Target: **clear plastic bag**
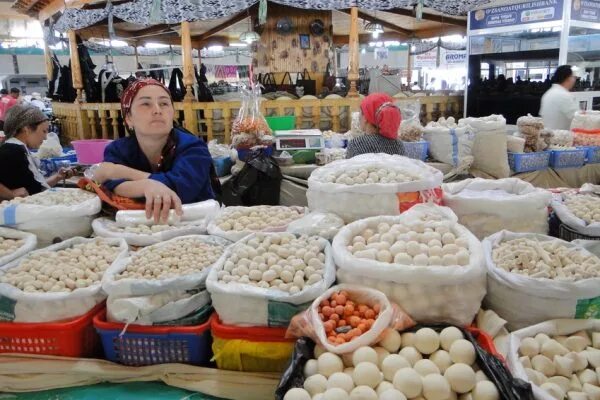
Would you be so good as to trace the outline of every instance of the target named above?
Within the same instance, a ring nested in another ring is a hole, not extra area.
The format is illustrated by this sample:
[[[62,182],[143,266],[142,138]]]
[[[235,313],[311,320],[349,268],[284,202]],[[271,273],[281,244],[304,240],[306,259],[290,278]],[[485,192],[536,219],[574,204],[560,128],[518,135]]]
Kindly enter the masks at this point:
[[[223,144],[219,144],[216,139],[212,139],[214,140],[209,141],[208,145],[209,153],[210,153],[212,158],[226,157],[230,157],[231,151],[228,145]]]
[[[44,140],[37,153],[38,159],[46,159],[56,157],[61,157],[63,154],[63,150],[58,137],[55,132],[49,132],[46,139]]]
[[[316,299],[313,302],[309,309],[302,313],[295,316],[290,323],[286,336],[290,338],[306,336],[323,346],[327,351],[338,354],[350,353],[363,346],[369,346],[379,341],[387,328],[402,330],[412,327],[416,324],[409,315],[396,305],[391,303],[383,293],[377,290],[356,285],[349,285],[345,284],[332,287]],[[334,294],[342,290],[348,292],[349,297],[352,301],[365,304],[371,307],[377,304],[382,308],[373,325],[370,329],[355,339],[347,343],[335,345],[328,341],[324,327],[319,315],[318,308],[321,302],[328,299]]]
[[[400,126],[400,140],[408,142],[414,142],[422,140],[423,132],[424,129],[420,122],[420,117],[421,103],[418,101],[402,102],[400,108],[402,119]]]
[[[259,86],[251,85],[250,87],[241,87],[242,100],[242,104],[237,116],[232,125],[232,144],[238,149],[248,149],[256,145],[261,143],[263,136],[270,136],[272,132],[260,110],[260,98],[261,94]],[[239,137],[237,135],[244,135]]]
[[[577,133],[583,133],[596,134],[600,133],[600,111],[576,111],[571,123],[571,130]]]
[[[315,235],[323,237],[326,239],[331,240],[345,224],[342,218],[332,213],[312,212],[299,219],[290,223],[287,228],[287,232],[298,234],[305,234],[311,236]]]

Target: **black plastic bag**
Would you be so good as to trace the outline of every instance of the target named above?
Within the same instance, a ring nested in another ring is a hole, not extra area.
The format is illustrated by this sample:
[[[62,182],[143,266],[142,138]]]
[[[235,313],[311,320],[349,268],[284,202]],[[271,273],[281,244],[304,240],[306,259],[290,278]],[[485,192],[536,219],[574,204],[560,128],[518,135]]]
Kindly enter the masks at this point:
[[[499,392],[501,400],[534,400],[531,385],[518,378],[513,378],[510,372],[500,360],[483,349],[472,334],[463,328],[456,327],[461,330],[466,340],[470,341],[474,345],[476,353],[476,363],[485,374],[495,385]],[[283,374],[275,393],[275,400],[282,400],[286,392],[295,387],[303,387],[304,379],[303,370],[307,361],[313,358],[315,345],[311,338],[301,337],[296,343],[289,366]],[[431,328],[438,332],[451,325],[418,325],[403,332],[414,332],[422,328],[427,327]]]
[[[282,178],[282,174],[279,166],[273,158],[263,154],[262,149],[251,154],[239,174],[232,179],[231,188],[231,194],[234,199],[224,199],[225,205],[241,205],[245,206],[266,205],[279,205],[280,197],[280,189]]]

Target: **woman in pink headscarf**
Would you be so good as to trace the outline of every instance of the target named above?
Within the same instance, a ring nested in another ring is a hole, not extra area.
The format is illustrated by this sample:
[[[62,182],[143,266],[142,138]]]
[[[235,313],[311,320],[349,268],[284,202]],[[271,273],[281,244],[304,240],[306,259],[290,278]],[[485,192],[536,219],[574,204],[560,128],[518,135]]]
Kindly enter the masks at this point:
[[[361,128],[365,134],[351,140],[348,144],[346,158],[351,158],[360,154],[373,153],[384,153],[394,155],[403,155],[403,149],[402,143],[398,139],[398,131],[401,120],[401,114],[399,109],[393,104],[393,100],[389,95],[382,93],[375,93],[364,98],[360,105],[361,113]]]
[[[156,222],[166,220],[170,209],[175,209],[178,214],[182,213],[182,204],[202,201],[215,198],[210,179],[212,161],[206,142],[180,127],[174,127],[174,108],[170,93],[164,85],[153,79],[138,79],[126,88],[121,101],[122,116],[131,135],[113,142],[105,149],[104,160],[94,175],[94,180],[117,195],[129,198],[145,198],[147,218],[153,217]]]

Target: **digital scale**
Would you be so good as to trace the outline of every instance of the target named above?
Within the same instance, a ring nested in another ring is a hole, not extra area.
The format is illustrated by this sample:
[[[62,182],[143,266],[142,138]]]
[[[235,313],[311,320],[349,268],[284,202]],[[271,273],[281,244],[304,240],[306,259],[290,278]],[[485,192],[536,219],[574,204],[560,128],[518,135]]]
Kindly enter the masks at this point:
[[[283,130],[274,132],[276,148],[279,151],[312,150],[320,150],[324,148],[324,140],[322,132],[317,129],[297,129],[295,130]]]

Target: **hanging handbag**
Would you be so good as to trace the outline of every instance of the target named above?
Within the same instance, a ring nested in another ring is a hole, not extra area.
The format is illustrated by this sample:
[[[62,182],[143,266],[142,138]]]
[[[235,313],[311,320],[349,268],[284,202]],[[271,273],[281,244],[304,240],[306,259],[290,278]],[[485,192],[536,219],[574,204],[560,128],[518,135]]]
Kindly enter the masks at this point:
[[[302,73],[297,73],[296,83],[295,87],[302,87],[304,95],[316,95],[316,81],[311,78],[307,69],[305,68]]]
[[[296,95],[295,85],[293,84],[290,73],[286,71],[282,79],[281,84],[277,85],[277,91],[279,91],[286,92],[291,94]]]
[[[168,88],[171,94],[173,101],[178,102],[182,101],[186,93],[186,89],[183,83],[183,72],[178,68],[172,69],[172,71],[169,83]]]
[[[331,64],[332,63],[328,62],[326,69],[324,80],[324,86],[328,88],[331,92],[335,86],[336,82],[335,76],[331,74],[330,70],[331,68]]]
[[[275,82],[274,75],[271,73],[267,73],[263,75],[262,76],[262,81],[259,81],[263,87],[262,89],[262,93],[265,94],[275,92],[277,91],[277,86]]]

